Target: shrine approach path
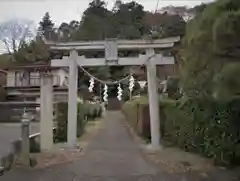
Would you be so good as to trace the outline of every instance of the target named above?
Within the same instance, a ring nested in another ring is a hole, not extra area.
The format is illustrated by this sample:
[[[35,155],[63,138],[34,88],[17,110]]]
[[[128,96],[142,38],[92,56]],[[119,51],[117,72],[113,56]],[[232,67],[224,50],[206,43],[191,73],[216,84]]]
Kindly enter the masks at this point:
[[[130,135],[122,114],[117,111],[108,111],[102,127],[91,140],[85,154],[80,158],[70,163],[66,163],[39,170],[29,170],[17,168],[10,171],[1,176],[0,180],[7,181],[31,180],[32,181],[180,181],[184,180],[185,181],[189,180],[193,181],[196,179],[186,179],[183,175],[173,174],[167,174],[162,171],[154,164],[147,160],[143,153],[140,149],[140,145]]]

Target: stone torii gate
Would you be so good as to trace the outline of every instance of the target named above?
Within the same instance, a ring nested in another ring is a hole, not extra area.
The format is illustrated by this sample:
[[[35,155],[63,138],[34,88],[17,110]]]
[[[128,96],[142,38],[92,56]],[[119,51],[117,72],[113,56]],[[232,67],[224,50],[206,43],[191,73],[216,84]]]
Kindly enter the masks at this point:
[[[151,140],[151,148],[154,150],[158,150],[160,147],[160,125],[159,108],[158,95],[156,83],[156,65],[174,64],[174,57],[165,57],[161,54],[155,54],[155,49],[162,50],[168,48],[172,48],[176,42],[180,42],[180,37],[173,37],[171,38],[162,39],[156,40],[130,40],[132,41],[124,40],[108,39],[105,41],[79,42],[58,43],[50,42],[45,42],[51,47],[49,48],[53,50],[70,51],[70,57],[64,57],[61,59],[51,59],[51,67],[69,67],[69,79],[68,102],[68,130],[67,141],[69,146],[73,148],[76,144],[77,114],[77,94],[78,66],[85,66],[89,67],[98,66],[133,66],[146,64],[147,70],[148,91],[149,101],[150,116]],[[145,50],[145,54],[137,57],[124,57],[122,58],[118,57],[118,50]],[[78,51],[105,51],[105,58],[87,58],[84,56],[78,56]],[[45,136],[40,139],[50,139]]]

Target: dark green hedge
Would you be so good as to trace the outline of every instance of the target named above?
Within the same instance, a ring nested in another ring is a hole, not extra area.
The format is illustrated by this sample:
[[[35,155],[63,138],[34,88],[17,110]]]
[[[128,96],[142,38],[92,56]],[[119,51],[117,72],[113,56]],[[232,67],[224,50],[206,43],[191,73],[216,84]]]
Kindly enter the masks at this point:
[[[145,97],[141,97],[130,101],[125,102],[122,107],[122,111],[124,114],[126,118],[126,119],[129,123],[135,130],[137,134],[143,138],[148,141],[150,141],[151,137],[150,128],[150,123],[149,110],[148,99]],[[170,99],[163,101],[161,99],[161,103],[159,109],[160,109],[160,113],[164,113],[164,109],[165,105],[168,105],[175,104],[175,101],[169,100]],[[161,134],[165,134],[164,133],[165,114],[160,114],[160,119],[161,121],[160,126]]]
[[[223,102],[212,100],[186,99],[175,101],[167,99],[160,100],[161,108],[161,127],[162,125],[161,131],[164,132],[163,139],[164,139],[185,150],[190,152],[194,152],[213,159],[217,164],[232,165],[240,165],[240,119],[239,121],[240,113],[240,101],[236,100],[228,102]],[[136,127],[137,121],[143,119],[136,116],[142,114],[137,114],[137,105],[142,105],[136,100],[126,102],[123,106],[123,111],[131,125],[137,130]],[[144,103],[146,103],[146,99]]]
[[[79,137],[83,134],[85,126],[87,121],[92,121],[101,116],[102,112],[102,110],[100,104],[78,103],[78,107],[77,126],[77,137]],[[56,106],[56,119],[55,121],[57,125],[56,126],[56,131],[54,135],[54,142],[66,142],[67,140],[67,131],[68,105],[67,103],[58,103]]]
[[[166,138],[180,147],[188,151],[195,152],[199,153],[205,156],[213,158],[218,163],[227,165],[232,164],[240,164],[240,124],[239,120],[240,108],[240,101],[238,100],[233,101],[229,102],[222,102],[211,100],[207,100],[187,99],[189,100],[179,101],[174,104],[165,105],[165,112],[166,116],[165,127],[165,138]]]

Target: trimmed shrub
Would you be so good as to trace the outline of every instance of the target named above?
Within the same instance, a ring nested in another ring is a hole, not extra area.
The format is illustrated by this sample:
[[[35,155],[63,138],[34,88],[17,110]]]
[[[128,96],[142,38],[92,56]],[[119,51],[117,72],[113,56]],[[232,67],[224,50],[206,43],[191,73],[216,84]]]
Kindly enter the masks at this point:
[[[150,127],[150,121],[149,110],[148,99],[145,97],[139,97],[141,98],[136,98],[133,100],[127,102],[123,105],[122,110],[123,112],[126,116],[126,118],[131,126],[133,127],[138,134],[140,136],[147,140],[148,140],[151,138]],[[160,124],[161,134],[165,133],[164,132],[164,125],[165,115],[163,111],[163,107],[162,106],[167,103],[165,103],[161,102],[160,109],[161,115],[160,113],[161,119],[161,126]]]
[[[95,120],[96,118],[101,116],[101,108],[100,104],[80,103],[78,103],[78,107],[77,124],[77,137],[79,137],[84,133],[85,127],[87,121]],[[58,103],[56,106],[56,119],[55,121],[57,125],[55,126],[57,127],[56,131],[54,135],[54,142],[66,142],[67,140],[67,129],[68,109],[68,104],[66,103]]]
[[[86,121],[84,116],[86,111],[87,111],[85,105],[81,103],[78,103],[78,108],[77,123],[77,137],[83,136],[81,135],[83,134],[85,129],[84,130],[86,123]]]
[[[54,142],[66,142],[67,140],[67,121],[68,115],[67,117],[68,109],[68,104],[66,103],[58,103],[56,106],[56,121],[55,119],[57,126],[56,124],[57,129],[56,130],[56,134],[54,136]]]
[[[169,106],[165,107],[166,119],[166,126],[165,124],[166,136],[169,140],[185,150],[199,153],[205,156],[210,157],[214,159],[216,163],[221,164],[227,165],[232,164],[240,164],[240,125],[239,121],[240,107],[240,101],[238,100],[233,101],[229,102],[222,102],[211,100],[195,100],[190,99],[181,104],[179,103],[174,106]]]
[[[198,153],[204,156],[212,158],[218,164],[229,165],[240,164],[240,124],[239,120],[240,110],[240,100],[236,100],[227,102],[222,102],[214,100],[188,99],[183,99],[176,101],[174,100],[164,99],[160,100],[161,134],[164,139],[187,151]],[[147,139],[150,138],[150,126],[148,125],[150,121],[149,114],[146,116],[144,109],[148,110],[148,104],[141,104],[145,98],[126,102],[123,106],[123,111],[129,124],[134,128],[139,135]]]
[[[179,77],[169,77],[167,80],[167,90],[166,90],[168,94],[169,97],[173,99],[178,99],[180,96],[179,81]]]

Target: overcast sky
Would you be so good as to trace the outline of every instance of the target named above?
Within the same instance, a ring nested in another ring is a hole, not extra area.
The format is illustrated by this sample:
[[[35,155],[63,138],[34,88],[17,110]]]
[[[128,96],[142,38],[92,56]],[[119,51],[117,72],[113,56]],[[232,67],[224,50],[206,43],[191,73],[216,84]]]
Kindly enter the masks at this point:
[[[58,25],[65,21],[66,22],[73,20],[80,20],[82,12],[88,7],[88,5],[91,0],[0,0],[0,21],[4,21],[8,19],[17,18],[21,18],[25,19],[32,20],[37,24],[41,19],[45,12],[49,12],[54,22]],[[189,6],[193,6],[199,4],[202,2],[208,2],[212,0],[160,0],[159,4],[159,8],[169,5],[173,5],[177,6],[180,5]],[[144,6],[145,10],[153,11],[156,8],[157,0],[135,0]],[[112,8],[113,4],[114,4],[115,0],[104,0],[108,3],[108,8]],[[125,0],[124,2],[131,1],[129,0]]]
[[[16,18],[21,19],[32,20],[34,23],[32,28],[36,29],[39,22],[45,13],[45,12],[49,12],[51,17],[57,27],[63,22],[69,22],[72,20],[80,20],[82,14],[92,0],[0,0],[0,22],[6,21],[10,19],[14,19]],[[176,6],[189,6],[191,7],[202,3],[206,3],[214,0],[159,0],[159,4],[158,9],[162,7],[171,5]],[[135,0],[144,6],[145,10],[152,11],[156,10],[157,0]],[[105,0],[109,9],[113,8],[113,5],[116,0]],[[0,54],[6,51],[5,47],[2,41],[0,41]],[[132,0],[122,0],[125,2],[128,2]]]

